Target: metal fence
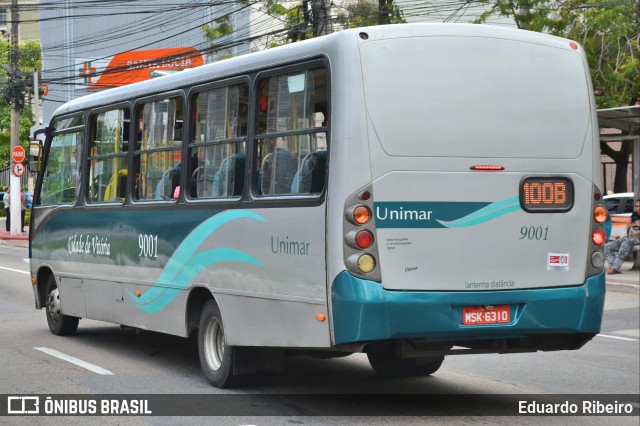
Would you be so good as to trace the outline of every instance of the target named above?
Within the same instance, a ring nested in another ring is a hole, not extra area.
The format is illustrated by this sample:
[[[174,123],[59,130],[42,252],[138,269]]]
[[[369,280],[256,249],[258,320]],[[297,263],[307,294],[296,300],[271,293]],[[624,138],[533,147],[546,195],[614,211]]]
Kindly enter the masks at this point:
[[[601,162],[602,167],[604,190],[605,195],[613,191],[614,180],[615,178],[616,165],[614,162],[606,161]],[[632,176],[634,176],[633,163],[629,162],[627,170],[627,192],[633,192],[638,189],[633,188],[633,181]]]
[[[0,169],[0,191],[6,186],[10,186],[10,182],[11,168],[9,167],[5,167],[7,168]],[[28,181],[28,177],[29,173],[27,172],[21,177],[20,178],[20,182],[22,186],[27,185]]]

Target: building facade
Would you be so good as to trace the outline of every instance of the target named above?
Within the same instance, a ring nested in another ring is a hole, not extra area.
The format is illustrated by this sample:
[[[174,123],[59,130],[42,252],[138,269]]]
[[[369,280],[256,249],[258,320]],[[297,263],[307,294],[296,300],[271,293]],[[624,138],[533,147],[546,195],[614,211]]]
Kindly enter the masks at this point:
[[[139,0],[131,2],[107,2],[88,6],[89,2],[78,0],[64,0],[53,3],[47,0],[40,0],[41,7],[42,81],[46,93],[43,97],[43,112],[42,123],[47,124],[57,107],[72,99],[98,91],[156,77],[211,62],[225,56],[243,54],[257,49],[251,41],[251,34],[268,29],[273,23],[260,10],[260,1],[248,6],[241,2],[196,2],[184,0]],[[214,19],[230,15],[233,33],[219,42],[226,48],[214,52],[211,48],[211,42],[205,38],[202,27],[207,24],[215,25]]]
[[[19,28],[19,41],[23,42],[31,40],[40,40],[40,12],[38,0],[20,0],[18,4]],[[11,9],[12,1],[8,0],[0,0],[0,36],[3,41],[9,41],[9,36],[11,29]]]

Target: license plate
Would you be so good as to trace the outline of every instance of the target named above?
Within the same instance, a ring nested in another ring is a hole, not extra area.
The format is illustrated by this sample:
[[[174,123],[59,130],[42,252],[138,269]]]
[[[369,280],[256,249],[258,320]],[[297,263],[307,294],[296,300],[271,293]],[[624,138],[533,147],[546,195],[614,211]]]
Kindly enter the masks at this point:
[[[467,306],[462,308],[462,320],[464,325],[482,325],[503,323],[507,323],[511,321],[510,312],[510,305],[496,305],[494,306]]]

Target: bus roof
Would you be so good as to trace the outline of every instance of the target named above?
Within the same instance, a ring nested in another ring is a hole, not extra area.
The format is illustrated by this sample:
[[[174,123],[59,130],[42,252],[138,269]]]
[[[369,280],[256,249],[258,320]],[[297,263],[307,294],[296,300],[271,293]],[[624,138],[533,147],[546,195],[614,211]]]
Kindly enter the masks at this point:
[[[547,45],[553,45],[560,48],[569,49],[566,39],[534,32],[490,25],[464,24],[449,24],[413,23],[357,28],[338,32],[328,35],[244,55],[182,71],[178,73],[99,92],[74,99],[59,107],[54,113],[54,117],[65,115],[82,110],[125,101],[130,99],[178,89],[185,86],[204,83],[216,79],[227,78],[269,66],[271,67],[297,60],[325,55],[331,59],[332,52],[336,52],[338,45],[342,45],[352,36],[354,41],[360,33],[367,33],[367,40],[373,40],[394,37],[406,37],[410,36],[425,37],[450,36],[472,37],[476,36],[485,37],[501,38]]]

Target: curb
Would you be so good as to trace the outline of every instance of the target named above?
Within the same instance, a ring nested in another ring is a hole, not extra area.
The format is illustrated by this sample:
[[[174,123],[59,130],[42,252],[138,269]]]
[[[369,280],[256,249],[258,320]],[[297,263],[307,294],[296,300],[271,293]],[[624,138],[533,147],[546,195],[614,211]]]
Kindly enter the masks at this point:
[[[25,232],[20,234],[14,235],[11,234],[6,232],[0,232],[0,240],[24,241],[28,241],[29,239],[29,232],[27,231]]]
[[[607,282],[606,285],[607,291],[612,291],[628,293],[640,293],[640,285],[636,283],[635,284],[629,283],[615,283]]]

